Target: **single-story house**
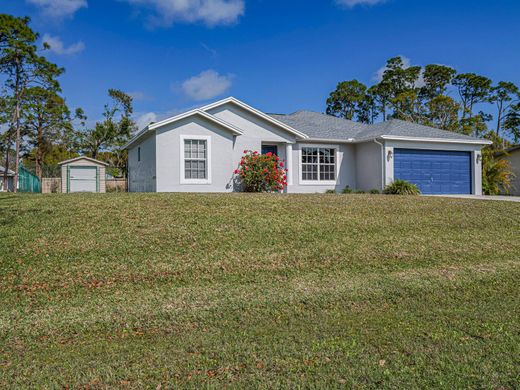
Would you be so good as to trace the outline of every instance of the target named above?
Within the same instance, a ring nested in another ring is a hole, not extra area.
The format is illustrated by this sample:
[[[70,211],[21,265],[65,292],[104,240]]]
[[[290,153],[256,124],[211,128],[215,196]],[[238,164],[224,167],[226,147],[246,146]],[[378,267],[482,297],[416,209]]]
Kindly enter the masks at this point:
[[[514,175],[511,182],[512,187],[509,192],[510,195],[515,195],[520,196],[520,144],[512,147],[497,155],[497,157],[508,161],[511,167],[511,171]]]
[[[309,111],[300,111],[286,115],[265,113],[231,97],[149,125],[133,137],[125,147],[128,151],[129,191],[140,192],[225,192],[239,190],[233,172],[238,166],[245,149],[263,153],[272,152],[285,161],[288,168],[287,193],[323,192],[328,189],[341,190],[346,187],[363,190],[382,189],[396,179],[403,179],[417,184],[424,194],[481,194],[481,148],[490,142],[485,140],[393,119],[372,126]]]
[[[3,192],[7,191],[11,192],[14,191],[14,180],[15,172],[10,169],[7,169],[7,175],[5,175],[6,169],[2,166],[0,166],[0,191]],[[6,181],[4,184],[4,174],[6,177]]]
[[[61,179],[62,193],[86,192],[101,193],[106,193],[106,182],[105,180],[107,163],[85,156],[81,156],[79,157],[60,162],[61,170]]]

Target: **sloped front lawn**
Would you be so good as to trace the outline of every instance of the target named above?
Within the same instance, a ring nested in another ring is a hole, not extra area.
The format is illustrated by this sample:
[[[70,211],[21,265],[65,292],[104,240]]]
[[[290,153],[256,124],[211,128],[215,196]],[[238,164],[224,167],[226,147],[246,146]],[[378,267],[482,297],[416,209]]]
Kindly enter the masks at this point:
[[[418,388],[516,388],[519,383],[520,351],[520,205],[515,203],[436,198],[353,195],[246,195],[140,194],[72,195],[0,195],[0,388],[110,387],[123,388],[227,387]]]

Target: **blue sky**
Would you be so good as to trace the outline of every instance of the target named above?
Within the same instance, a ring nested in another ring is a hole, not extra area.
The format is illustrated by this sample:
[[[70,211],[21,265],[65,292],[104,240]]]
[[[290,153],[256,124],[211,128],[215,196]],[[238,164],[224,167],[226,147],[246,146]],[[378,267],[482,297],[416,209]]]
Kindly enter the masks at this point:
[[[82,107],[92,121],[99,119],[107,97],[107,88],[118,88],[134,95],[136,118],[140,124],[165,117],[212,100],[232,95],[266,112],[287,113],[303,108],[323,112],[326,97],[339,81],[356,78],[367,84],[374,83],[377,72],[391,56],[402,55],[413,65],[436,63],[450,65],[459,71],[480,73],[496,81],[503,80],[520,84],[520,2],[515,0],[244,0],[1,0],[0,12],[32,17],[32,26],[53,47],[48,58],[67,69],[61,80],[64,94],[71,108]]]

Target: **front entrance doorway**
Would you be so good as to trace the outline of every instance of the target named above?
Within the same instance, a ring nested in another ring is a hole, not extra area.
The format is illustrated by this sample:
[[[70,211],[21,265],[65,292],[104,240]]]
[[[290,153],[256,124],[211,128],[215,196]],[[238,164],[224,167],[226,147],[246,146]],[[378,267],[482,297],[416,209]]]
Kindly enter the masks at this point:
[[[262,148],[261,153],[264,154],[271,153],[278,156],[278,146],[276,145],[262,145]]]

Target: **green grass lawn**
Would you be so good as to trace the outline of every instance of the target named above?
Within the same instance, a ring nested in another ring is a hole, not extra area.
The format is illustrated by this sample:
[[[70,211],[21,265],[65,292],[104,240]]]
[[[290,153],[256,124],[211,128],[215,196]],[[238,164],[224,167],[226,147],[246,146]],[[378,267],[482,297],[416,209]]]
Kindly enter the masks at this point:
[[[246,195],[142,194],[72,195],[0,195],[0,388],[42,388],[71,387],[100,388],[172,388],[179,387],[208,388],[234,387],[276,388],[476,388],[515,389],[520,381],[520,203],[433,198],[354,195]]]

